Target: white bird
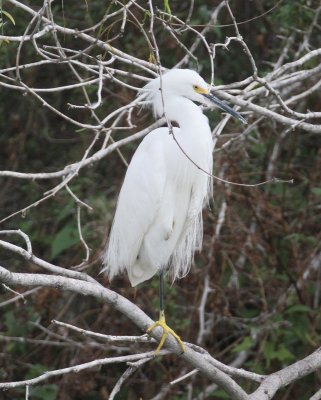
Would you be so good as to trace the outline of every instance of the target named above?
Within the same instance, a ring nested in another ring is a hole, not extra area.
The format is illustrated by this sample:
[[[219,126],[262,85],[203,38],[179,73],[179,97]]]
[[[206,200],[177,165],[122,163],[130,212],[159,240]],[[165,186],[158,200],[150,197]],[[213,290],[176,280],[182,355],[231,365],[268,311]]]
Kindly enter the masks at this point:
[[[168,271],[172,279],[183,277],[188,273],[195,251],[201,249],[203,232],[202,209],[212,194],[212,159],[213,141],[208,120],[196,102],[206,105],[215,105],[234,116],[244,123],[243,117],[224,103],[210,94],[208,85],[197,72],[186,69],[173,69],[150,82],[140,91],[140,96],[151,104],[156,117],[166,116],[167,120],[176,122],[180,128],[161,127],[150,132],[139,145],[129,165],[119,196],[115,215],[108,243],[103,256],[104,268],[110,279],[126,270],[132,287],[160,273],[160,320],[147,330],[150,331],[159,325],[164,329],[164,335],[157,351],[162,347],[168,333],[174,335],[184,352],[184,345],[178,336],[167,325],[165,321],[163,298],[163,274]]]

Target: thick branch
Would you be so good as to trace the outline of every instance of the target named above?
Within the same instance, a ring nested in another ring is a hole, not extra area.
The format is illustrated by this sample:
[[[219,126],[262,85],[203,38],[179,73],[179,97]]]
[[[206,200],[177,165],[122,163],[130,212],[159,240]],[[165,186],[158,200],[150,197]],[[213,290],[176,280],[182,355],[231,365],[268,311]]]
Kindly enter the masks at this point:
[[[301,378],[320,368],[321,368],[321,346],[315,352],[303,359],[281,370],[270,375],[264,379],[262,383],[259,387],[253,394],[249,396],[249,400],[268,400],[272,399],[274,395],[279,389],[284,387]]]
[[[103,287],[98,284],[87,282],[65,277],[50,275],[36,274],[13,273],[0,266],[0,281],[9,285],[37,286],[52,287],[61,290],[66,290],[87,296],[92,296],[108,303],[117,310],[125,315],[137,326],[144,332],[153,322],[146,314],[135,305],[125,298],[109,289]],[[166,348],[183,358],[187,362],[197,368],[206,376],[225,390],[234,400],[246,400],[248,397],[241,387],[230,377],[204,359],[203,355],[198,353],[190,348],[186,348],[186,351],[182,355],[180,347],[174,338],[170,337],[166,342]],[[159,328],[154,330],[151,335],[159,341],[162,335],[162,330]]]

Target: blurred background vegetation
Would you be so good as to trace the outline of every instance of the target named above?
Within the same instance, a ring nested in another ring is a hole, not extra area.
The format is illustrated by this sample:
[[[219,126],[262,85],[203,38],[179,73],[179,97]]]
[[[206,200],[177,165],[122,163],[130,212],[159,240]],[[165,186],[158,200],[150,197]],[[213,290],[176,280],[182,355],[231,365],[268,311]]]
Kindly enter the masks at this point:
[[[241,353],[245,355],[243,368],[267,374],[308,355],[320,344],[320,291],[321,135],[296,130],[289,133],[280,141],[279,133],[285,128],[266,118],[243,140],[237,140],[225,149],[220,148],[240,127],[235,122],[228,125],[218,143],[214,156],[215,174],[234,182],[254,183],[265,180],[274,145],[281,141],[279,154],[274,164],[274,175],[283,179],[295,179],[293,184],[274,184],[253,188],[239,187],[215,183],[213,204],[204,213],[205,230],[203,251],[197,255],[190,275],[167,288],[166,305],[169,323],[185,341],[202,345],[217,359],[228,364]],[[1,308],[0,333],[0,381],[20,380],[36,376],[43,371],[81,363],[113,354],[127,354],[129,347],[77,347],[79,339],[74,333],[69,346],[49,345],[8,340],[8,336],[54,340],[43,327],[64,336],[67,332],[51,325],[51,319],[58,319],[91,330],[108,334],[141,334],[133,324],[106,304],[99,304],[97,300],[51,289],[39,289],[25,303],[19,302]],[[24,172],[46,172],[60,170],[66,165],[80,160],[92,140],[92,132],[81,130],[49,111],[29,95],[2,87],[0,93],[0,169]],[[314,16],[313,10],[320,2],[309,0],[236,0],[229,2],[237,21],[245,21],[239,28],[255,59],[261,76],[270,71],[280,54],[287,38],[294,34],[288,62],[293,57]],[[78,235],[75,202],[66,191],[60,191],[56,196],[25,213],[12,218],[2,224],[1,229],[20,229],[29,235],[36,255],[55,264],[69,268],[82,262],[85,252]],[[100,270],[99,257],[107,238],[118,194],[127,167],[115,151],[92,167],[84,169],[69,185],[78,197],[93,207],[93,211],[82,210],[83,235],[91,250],[90,264],[86,271],[96,278]],[[115,365],[76,374],[67,375],[31,389],[31,399],[105,400],[126,366]],[[178,377],[186,368],[175,355],[151,362],[136,372],[117,399],[151,399],[159,393],[163,385]],[[2,218],[37,200],[60,181],[0,179],[0,209]],[[55,22],[81,30],[99,21],[108,8],[117,7],[112,2],[88,0],[77,2],[54,2]],[[216,84],[240,81],[251,74],[250,63],[239,46],[233,42],[228,51],[218,50],[215,61]],[[158,312],[158,282],[156,278],[135,290],[131,288],[126,277],[118,277],[111,284],[101,275],[98,280],[133,301],[154,319]],[[67,68],[44,66],[35,75],[32,70],[23,72],[24,81],[31,87],[61,86],[74,79]],[[113,42],[114,47],[148,61],[149,50],[134,24],[127,24],[124,34]],[[101,118],[134,98],[135,92],[109,84],[103,88],[103,105],[96,112]],[[158,25],[157,35],[163,66],[170,68],[184,55],[184,50]],[[308,399],[320,386],[321,374],[312,374],[297,384],[286,388],[276,399]],[[189,398],[187,382],[175,386],[160,398],[177,399],[196,398],[211,382],[199,375],[190,380],[193,385],[193,396]],[[226,36],[236,35],[228,13],[222,10],[218,23],[207,35],[208,43],[224,42]],[[15,26],[9,21],[1,27],[4,34],[21,35],[26,25],[25,14],[3,1],[2,7],[14,18]],[[219,0],[196,0],[190,23],[201,29]],[[57,109],[66,109],[67,103],[80,104],[85,102],[80,89],[45,95]],[[40,268],[1,249],[1,265],[18,272],[42,272]],[[199,324],[198,308],[203,294],[205,277],[209,277],[211,291],[208,295],[205,311],[207,331],[198,342]],[[13,42],[0,45],[0,63],[2,67],[14,65],[18,44]],[[210,66],[206,52],[200,48],[196,53],[198,65],[191,61],[189,67],[198,68],[204,79],[209,78]],[[99,34],[103,40],[117,34],[122,20],[115,19],[105,24]],[[169,2],[173,14],[185,19],[191,3],[173,0]],[[151,113],[145,111],[133,116],[138,131],[152,121]],[[316,92],[302,109],[321,110],[321,92]],[[24,400],[24,390],[1,392],[2,399]],[[76,109],[70,113],[81,122],[92,122],[89,111]],[[227,205],[225,219],[218,238],[214,233],[223,203]],[[34,61],[36,57],[32,46],[23,46],[23,63]],[[139,143],[135,142],[120,149],[127,162]],[[188,48],[196,37],[185,31],[180,38]],[[208,396],[213,399],[229,398],[221,391],[217,390]],[[310,42],[312,48],[320,45],[320,31]],[[129,134],[125,131],[116,131],[113,137],[116,141]],[[220,113],[207,113],[213,127]],[[24,2],[37,9],[43,3],[37,0]],[[90,55],[95,56],[102,51],[93,47]],[[245,390],[254,390],[255,385],[247,382]],[[2,300],[10,299],[11,294],[2,293]],[[102,136],[95,146],[99,148],[104,140]],[[137,351],[141,345],[132,345],[131,351]],[[15,238],[14,243],[23,246],[23,242]],[[160,9],[164,1],[155,1]],[[65,46],[72,46],[67,36]]]

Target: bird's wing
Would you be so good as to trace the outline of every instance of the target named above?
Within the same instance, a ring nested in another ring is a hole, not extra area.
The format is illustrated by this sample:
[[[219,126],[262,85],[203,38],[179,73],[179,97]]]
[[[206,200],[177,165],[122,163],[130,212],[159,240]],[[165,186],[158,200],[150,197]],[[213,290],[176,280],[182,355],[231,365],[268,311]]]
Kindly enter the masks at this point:
[[[200,250],[202,246],[203,234],[203,229],[202,210],[209,198],[212,194],[212,179],[202,171],[198,171],[197,176],[191,188],[189,202],[185,221],[173,255],[171,261],[172,266],[170,273],[173,280],[183,277],[188,273],[196,250]],[[209,161],[208,170],[211,171],[212,166],[210,158]]]
[[[158,212],[161,203],[165,185],[166,177],[166,167],[164,150],[162,136],[162,127],[151,133],[145,138],[137,149],[130,163],[121,189],[118,201],[114,220],[107,248],[103,258],[105,269],[111,278],[121,272],[125,269],[129,269],[135,263],[144,237]]]

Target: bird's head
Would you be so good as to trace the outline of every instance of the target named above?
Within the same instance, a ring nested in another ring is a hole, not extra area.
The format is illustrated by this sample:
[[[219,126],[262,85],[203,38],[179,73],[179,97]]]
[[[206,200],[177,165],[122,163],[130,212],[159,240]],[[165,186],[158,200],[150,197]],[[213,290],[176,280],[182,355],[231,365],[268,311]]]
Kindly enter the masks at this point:
[[[246,123],[243,117],[225,103],[214,96],[210,94],[209,87],[202,77],[195,71],[188,69],[171,69],[160,77],[154,79],[141,89],[140,94],[141,98],[151,104],[152,104],[155,115],[160,116],[164,113],[164,106],[168,100],[175,97],[184,97],[207,106],[216,106],[240,120],[241,122]]]

